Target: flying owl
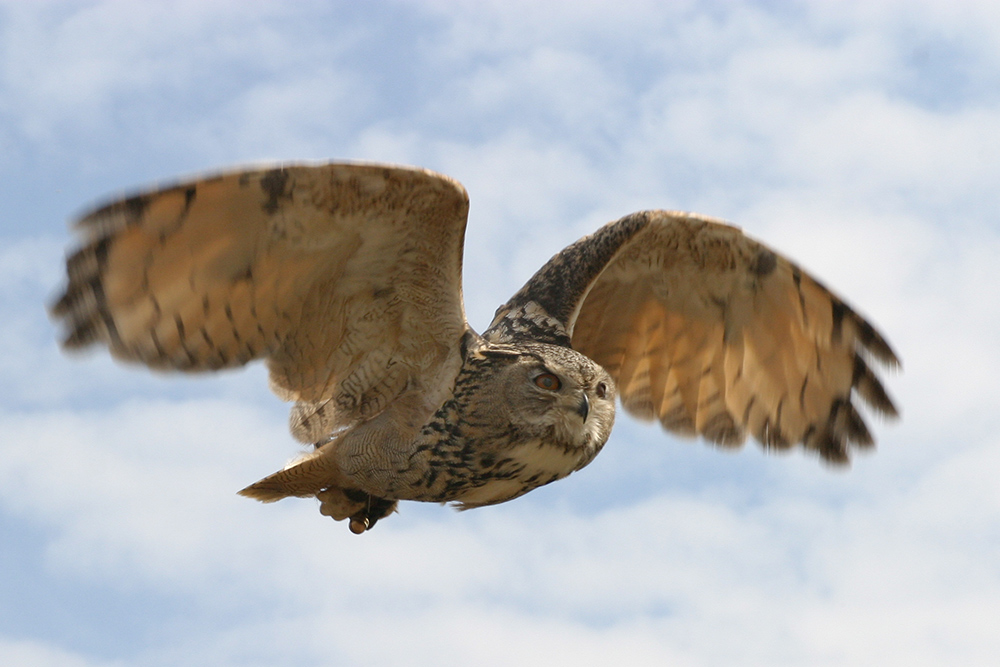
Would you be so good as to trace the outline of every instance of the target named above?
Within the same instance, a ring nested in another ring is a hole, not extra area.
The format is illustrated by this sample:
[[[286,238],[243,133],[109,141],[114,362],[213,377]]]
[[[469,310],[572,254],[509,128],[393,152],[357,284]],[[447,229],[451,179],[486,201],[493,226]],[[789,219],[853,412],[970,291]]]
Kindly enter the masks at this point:
[[[645,210],[610,223],[557,253],[503,306],[481,336],[469,327],[462,303],[461,274],[469,195],[457,181],[424,169],[385,165],[331,163],[233,171],[115,201],[84,216],[77,225],[84,242],[67,260],[68,285],[51,310],[65,327],[65,349],[103,344],[119,359],[158,368],[208,372],[266,359],[272,388],[283,399],[294,402],[289,425],[295,438],[312,446],[308,453],[239,493],[268,503],[289,496],[318,497],[321,511],[361,534],[395,510],[399,500],[451,503],[465,509],[505,502],[579,470],[595,458],[611,434],[617,398],[634,417],[658,421],[669,431],[733,448],[751,435],[766,448],[785,449],[799,444],[833,464],[847,463],[851,449],[872,447],[873,439],[856,407],[858,397],[883,416],[898,414],[870,363],[898,366],[896,354],[872,325],[797,265],[728,224],[696,214]]]

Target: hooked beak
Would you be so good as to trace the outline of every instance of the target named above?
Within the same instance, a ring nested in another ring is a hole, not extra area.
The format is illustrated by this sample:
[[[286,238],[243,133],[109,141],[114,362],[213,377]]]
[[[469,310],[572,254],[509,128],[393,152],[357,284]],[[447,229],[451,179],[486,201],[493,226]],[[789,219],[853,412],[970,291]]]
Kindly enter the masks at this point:
[[[589,400],[585,392],[580,403],[577,407],[576,411],[582,418],[585,422],[589,413]]]

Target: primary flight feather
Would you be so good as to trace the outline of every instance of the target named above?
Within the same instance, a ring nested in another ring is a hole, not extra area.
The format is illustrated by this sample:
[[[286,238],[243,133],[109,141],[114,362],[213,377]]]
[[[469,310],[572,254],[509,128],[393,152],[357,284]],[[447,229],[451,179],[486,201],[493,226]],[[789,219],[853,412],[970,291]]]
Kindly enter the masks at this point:
[[[387,165],[334,163],[233,171],[116,201],[82,217],[77,226],[84,242],[67,260],[68,285],[51,310],[65,327],[65,348],[104,344],[116,358],[164,369],[208,371],[266,359],[274,392],[294,404],[290,428],[297,439],[315,446],[309,454],[240,492],[266,502],[289,496],[317,496],[321,511],[362,533],[394,510],[398,500],[451,502],[465,508],[500,503],[567,475],[591,462],[610,436],[617,395],[625,409],[639,418],[656,419],[668,430],[735,447],[750,435],[768,448],[806,447],[832,463],[847,463],[851,449],[874,444],[855,399],[884,416],[897,412],[870,363],[898,366],[897,356],[874,327],[801,268],[728,224],[695,214],[646,210],[610,223],[555,255],[501,308],[482,336],[468,327],[462,303],[461,268],[469,196],[458,182],[427,170]]]

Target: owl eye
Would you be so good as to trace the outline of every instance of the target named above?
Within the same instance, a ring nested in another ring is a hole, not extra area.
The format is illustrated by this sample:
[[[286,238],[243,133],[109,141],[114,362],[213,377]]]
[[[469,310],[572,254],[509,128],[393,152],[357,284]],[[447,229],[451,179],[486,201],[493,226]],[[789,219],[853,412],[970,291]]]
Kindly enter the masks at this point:
[[[607,391],[607,387],[606,383],[600,382],[596,387],[596,394],[598,398],[602,399],[606,398]]]
[[[561,386],[561,382],[557,376],[551,373],[543,373],[535,377],[534,382],[540,388],[550,391],[558,391]]]

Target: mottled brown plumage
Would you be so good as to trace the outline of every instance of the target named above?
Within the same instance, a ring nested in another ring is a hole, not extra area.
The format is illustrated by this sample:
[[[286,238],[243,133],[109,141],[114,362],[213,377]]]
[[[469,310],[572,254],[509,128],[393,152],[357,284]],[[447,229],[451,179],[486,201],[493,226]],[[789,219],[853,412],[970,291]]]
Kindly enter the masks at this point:
[[[791,262],[726,223],[691,214],[647,210],[612,222],[557,254],[507,303],[481,337],[465,321],[461,295],[461,261],[468,197],[459,183],[426,170],[380,165],[295,165],[227,173],[117,201],[83,217],[78,226],[85,242],[67,261],[68,285],[51,312],[65,324],[67,349],[103,343],[116,358],[161,368],[197,371],[237,366],[264,357],[276,394],[293,401],[291,432],[315,450],[240,493],[268,502],[287,496],[317,496],[323,512],[362,532],[394,510],[397,500],[451,502],[465,508],[504,502],[579,469],[593,460],[611,433],[616,392],[626,410],[679,434],[700,435],[723,446],[739,445],[749,434],[767,447],[805,446],[832,463],[847,463],[851,447],[869,447],[874,442],[853,401],[859,397],[878,413],[894,416],[897,411],[868,363],[873,360],[894,367],[899,361],[880,334],[849,306]]]

